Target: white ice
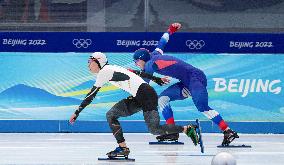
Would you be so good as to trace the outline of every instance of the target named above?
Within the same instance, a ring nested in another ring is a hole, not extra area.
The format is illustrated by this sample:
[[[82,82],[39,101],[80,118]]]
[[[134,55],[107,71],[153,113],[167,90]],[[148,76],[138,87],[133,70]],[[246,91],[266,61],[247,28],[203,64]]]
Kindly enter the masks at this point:
[[[236,158],[238,165],[283,165],[284,159],[284,135],[264,134],[240,134],[240,139],[235,140],[232,144],[244,144],[251,145],[253,148],[217,148],[216,146],[220,144],[222,140],[222,134],[203,134],[205,149],[205,153],[202,154],[199,147],[194,145],[185,135],[181,135],[180,140],[186,145],[149,145],[148,141],[155,141],[155,136],[149,134],[135,133],[129,133],[125,135],[127,144],[131,152],[128,158],[136,158],[135,162],[118,163],[121,164],[147,164],[151,165],[164,164],[169,164],[206,165],[210,165],[213,156],[220,152],[228,152]],[[37,133],[19,133],[15,134],[7,133],[0,133],[0,164],[118,164],[117,162],[97,161],[98,157],[105,157],[105,153],[114,149],[117,145],[114,138],[111,134],[85,133],[62,133],[58,134],[50,133],[45,134]]]

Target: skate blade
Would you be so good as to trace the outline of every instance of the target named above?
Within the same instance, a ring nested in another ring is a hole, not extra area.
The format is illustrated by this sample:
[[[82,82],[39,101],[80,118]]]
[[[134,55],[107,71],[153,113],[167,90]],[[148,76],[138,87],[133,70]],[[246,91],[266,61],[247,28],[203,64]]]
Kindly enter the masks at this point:
[[[177,142],[179,140],[177,139],[155,139],[159,142],[166,142],[164,141],[171,142]]]
[[[252,146],[251,145],[247,145],[243,144],[241,145],[226,145],[228,146],[224,145],[226,146],[220,145],[216,146],[219,148],[252,148]]]
[[[202,136],[202,131],[199,120],[200,119],[196,119],[197,128],[197,132],[196,130],[198,137],[198,144],[200,145],[201,153],[204,153],[204,148]]]
[[[98,160],[102,161],[106,161],[121,162],[134,162],[135,160],[136,159],[128,158],[127,159],[123,157],[119,158],[121,157],[108,158],[110,157],[106,158],[98,158]]]
[[[149,142],[149,145],[184,145],[184,143],[183,142],[173,141],[163,141],[161,142]]]
[[[229,139],[227,143],[222,143],[221,146],[228,146],[234,141],[236,137],[233,137],[229,138]]]
[[[228,142],[229,140],[229,144],[234,141],[236,137],[232,137],[230,138],[229,138]]]

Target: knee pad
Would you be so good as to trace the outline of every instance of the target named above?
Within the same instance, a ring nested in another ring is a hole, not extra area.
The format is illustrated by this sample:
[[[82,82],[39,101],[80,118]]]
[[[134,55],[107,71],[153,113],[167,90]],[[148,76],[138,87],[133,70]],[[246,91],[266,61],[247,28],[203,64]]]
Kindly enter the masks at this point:
[[[189,90],[185,87],[184,87],[181,92],[182,92],[182,96],[185,98],[191,97],[191,94]]]
[[[170,98],[167,96],[161,96],[160,98],[159,96],[158,103],[158,104],[161,110],[162,110],[167,106],[170,101]]]

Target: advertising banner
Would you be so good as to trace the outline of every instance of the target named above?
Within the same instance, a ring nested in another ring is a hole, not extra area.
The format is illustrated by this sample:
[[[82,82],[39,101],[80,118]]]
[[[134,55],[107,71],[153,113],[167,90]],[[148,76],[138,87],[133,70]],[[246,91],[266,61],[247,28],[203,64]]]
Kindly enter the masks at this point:
[[[34,53],[12,52],[2,52],[0,55],[0,75],[1,79],[0,84],[0,119],[61,120],[68,120],[71,115],[79,105],[94,84],[96,77],[89,72],[87,61],[90,53]],[[165,53],[181,59],[204,71],[208,79],[209,106],[220,113],[226,121],[254,121],[277,122],[284,122],[284,95],[283,91],[284,59],[284,54],[209,54],[201,53],[197,54],[185,53]],[[129,94],[107,83],[100,91],[97,96],[93,101],[80,115],[79,119],[88,121],[99,120],[106,120],[105,114],[115,103],[128,96]],[[196,118],[203,120],[209,120],[201,113],[198,111],[189,97],[188,99],[171,102],[174,113],[175,120],[193,120]],[[132,59],[132,53],[106,53],[110,64],[119,65],[127,68],[138,69],[135,65]],[[121,120],[143,120],[142,112],[126,118],[121,118]],[[159,86],[151,82],[151,84],[159,94],[169,86]],[[179,80],[171,79],[170,85]]]
[[[151,32],[146,33],[144,32],[106,32],[102,33],[94,32],[26,32],[0,32],[0,52],[92,52],[96,51],[111,52],[132,52],[139,48],[143,47],[152,50],[156,47],[163,33]],[[211,53],[284,53],[284,34],[271,34],[249,33],[186,33],[178,32],[170,36],[170,40],[165,49],[168,52]]]
[[[0,122],[2,126],[0,132],[49,132],[74,131],[75,127],[70,127],[67,122],[70,116],[80,104],[96,80],[95,76],[90,73],[87,66],[87,60],[91,52],[97,51],[106,52],[108,56],[110,64],[120,65],[126,68],[139,69],[133,64],[132,53],[139,48],[146,48],[153,51],[156,47],[163,33],[159,32],[118,32],[106,32],[102,33],[92,32],[0,32]],[[238,33],[187,33],[179,32],[171,35],[165,49],[166,54],[172,55],[183,60],[204,71],[208,79],[209,106],[221,114],[225,121],[242,132],[253,133],[283,133],[284,113],[283,77],[284,73],[284,34]],[[84,123],[79,124],[77,130],[80,132],[109,131],[105,116],[107,111],[119,100],[126,98],[129,94],[107,83],[100,91],[92,103],[80,114],[79,121]],[[171,102],[175,120],[187,124],[189,120],[199,119],[204,122],[202,130],[211,132],[220,131],[202,113],[198,112],[191,99],[192,98]],[[130,132],[143,132],[147,131],[144,125],[142,111],[132,116],[119,119],[125,122],[133,122],[136,126],[123,127]],[[151,82],[151,84],[159,94],[170,85],[159,86]],[[92,122],[101,125],[93,128]],[[179,80],[171,79],[171,85]],[[92,130],[98,128],[102,130]]]

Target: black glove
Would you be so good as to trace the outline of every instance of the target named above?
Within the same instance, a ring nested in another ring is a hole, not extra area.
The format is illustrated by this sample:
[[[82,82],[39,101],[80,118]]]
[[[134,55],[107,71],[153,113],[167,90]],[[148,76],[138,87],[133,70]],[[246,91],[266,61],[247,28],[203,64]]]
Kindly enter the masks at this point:
[[[163,82],[161,78],[155,77],[154,79],[153,77],[153,81],[159,85],[161,86],[165,84],[164,80]]]

